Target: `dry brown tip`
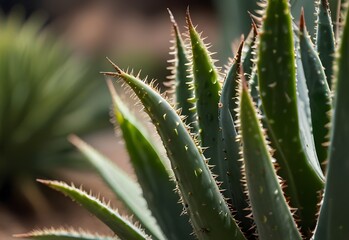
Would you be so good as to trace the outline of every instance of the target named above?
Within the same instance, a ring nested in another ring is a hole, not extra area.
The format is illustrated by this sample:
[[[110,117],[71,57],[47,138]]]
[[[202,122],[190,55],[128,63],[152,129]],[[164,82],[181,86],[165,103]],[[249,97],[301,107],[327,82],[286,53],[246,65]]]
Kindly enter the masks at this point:
[[[306,28],[304,14],[304,9],[302,6],[301,10],[300,21],[299,25],[301,26],[299,27],[301,32],[304,32]]]
[[[329,9],[329,1],[327,0],[321,0],[321,3],[323,7],[327,10]]]
[[[116,64],[112,62],[110,58],[106,57],[106,58],[112,65],[118,74],[121,74],[123,72]]]
[[[237,64],[241,65],[242,50],[244,45],[244,38],[242,34],[240,45],[239,43],[239,46],[237,52],[234,58],[237,63]],[[241,68],[240,66],[239,68]]]
[[[251,24],[254,36],[257,36],[258,34],[258,28],[254,20],[252,18],[252,24]]]

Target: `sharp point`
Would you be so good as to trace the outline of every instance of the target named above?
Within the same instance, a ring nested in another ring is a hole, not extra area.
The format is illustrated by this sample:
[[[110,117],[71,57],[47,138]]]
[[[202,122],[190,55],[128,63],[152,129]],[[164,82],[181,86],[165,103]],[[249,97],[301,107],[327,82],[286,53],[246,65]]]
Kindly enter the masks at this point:
[[[117,72],[117,74],[121,74],[123,71],[113,62],[112,61],[110,58],[106,57],[106,58],[112,65]]]
[[[238,50],[236,54],[236,57],[235,57],[238,64],[241,64],[241,61],[242,51],[244,43],[244,39],[243,34],[241,40],[241,41],[239,45]]]
[[[189,7],[188,5],[186,12],[186,19],[189,30],[190,29],[194,28],[192,22],[190,15],[190,12]]]
[[[77,135],[73,134],[69,134],[69,136],[67,138],[69,142],[76,146],[80,143],[78,142],[81,142],[81,140]]]
[[[171,22],[175,25],[176,25],[176,22],[174,17],[170,9],[168,7],[167,10],[169,14]]]
[[[301,10],[300,21],[299,26],[301,27],[299,27],[301,32],[304,32],[306,28],[304,14],[304,9],[302,6]]]
[[[36,181],[43,184],[48,185],[50,181],[48,180],[40,179],[36,179]]]
[[[258,34],[258,28],[253,18],[252,20],[251,18],[252,22],[251,24],[254,36],[257,36]]]

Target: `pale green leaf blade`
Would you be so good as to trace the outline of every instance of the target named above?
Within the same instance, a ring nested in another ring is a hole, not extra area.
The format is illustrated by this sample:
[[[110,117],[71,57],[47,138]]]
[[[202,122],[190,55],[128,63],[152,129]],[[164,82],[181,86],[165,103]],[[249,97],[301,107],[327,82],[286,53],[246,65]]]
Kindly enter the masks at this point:
[[[165,239],[160,229],[155,220],[152,216],[142,195],[142,191],[138,183],[137,183],[132,179],[122,170],[105,157],[79,138],[71,135],[70,140],[81,152],[96,170],[98,173],[111,189],[114,193],[124,204],[127,208],[141,224],[144,227],[148,234],[152,235],[156,239]]]
[[[14,235],[14,237],[21,238],[27,238],[35,240],[116,240],[120,238],[114,237],[103,236],[101,235],[88,233],[80,230],[78,231],[72,229],[68,229],[58,228],[60,229],[49,228],[51,229],[35,230],[25,234],[18,234]]]
[[[88,194],[82,190],[66,184],[65,183],[56,181],[38,180],[38,181],[63,194],[71,198],[71,199],[79,204],[95,216],[109,227],[120,239],[131,240],[144,240],[148,238],[148,236],[142,230],[131,223],[131,222],[120,215],[114,210],[96,198]]]

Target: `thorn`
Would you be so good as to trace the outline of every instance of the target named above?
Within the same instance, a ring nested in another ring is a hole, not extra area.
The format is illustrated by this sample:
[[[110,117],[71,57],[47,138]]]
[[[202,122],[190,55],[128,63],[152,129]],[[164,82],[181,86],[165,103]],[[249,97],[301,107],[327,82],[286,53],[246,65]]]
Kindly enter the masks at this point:
[[[304,32],[306,29],[304,14],[304,9],[302,6],[301,10],[300,21],[299,25],[300,25],[299,29],[300,27],[300,32]]]
[[[36,179],[36,181],[46,185],[49,185],[51,181],[42,179]]]
[[[190,15],[189,7],[188,5],[186,12],[186,21],[189,29],[193,29],[194,28]]]
[[[167,7],[168,14],[169,12],[170,20],[173,24],[173,25],[177,25],[177,24],[173,15],[170,9],[168,8]]]
[[[120,74],[123,72],[116,64],[111,61],[111,58],[110,60],[107,56],[106,58],[112,65],[119,75]]]
[[[108,76],[115,77],[119,75],[119,73],[113,72],[99,72],[102,74],[106,76]]]
[[[240,66],[241,64],[242,51],[244,44],[244,38],[242,34],[240,45],[239,43],[239,45],[238,50],[235,57],[234,58],[235,62],[236,61]]]
[[[254,20],[252,19],[251,18],[252,22],[251,25],[252,27],[254,36],[257,36],[258,34],[258,28]]]

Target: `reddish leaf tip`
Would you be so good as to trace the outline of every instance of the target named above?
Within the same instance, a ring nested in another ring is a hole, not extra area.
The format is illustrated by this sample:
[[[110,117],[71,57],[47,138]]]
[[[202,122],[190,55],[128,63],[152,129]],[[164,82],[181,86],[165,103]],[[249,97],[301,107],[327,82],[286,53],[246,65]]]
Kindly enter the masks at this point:
[[[306,28],[305,22],[304,11],[303,6],[301,9],[300,21],[299,25],[301,27],[299,27],[301,32],[304,32]]]
[[[123,71],[113,62],[112,61],[110,58],[106,57],[107,60],[111,63],[115,70],[116,70],[117,74],[121,74]],[[104,72],[104,74],[108,75],[108,72]]]

